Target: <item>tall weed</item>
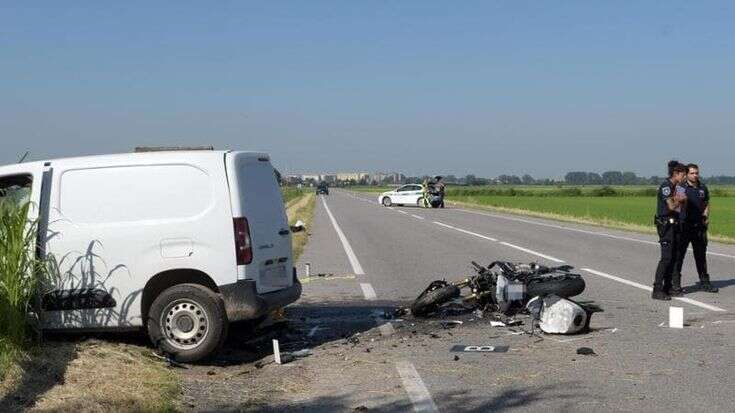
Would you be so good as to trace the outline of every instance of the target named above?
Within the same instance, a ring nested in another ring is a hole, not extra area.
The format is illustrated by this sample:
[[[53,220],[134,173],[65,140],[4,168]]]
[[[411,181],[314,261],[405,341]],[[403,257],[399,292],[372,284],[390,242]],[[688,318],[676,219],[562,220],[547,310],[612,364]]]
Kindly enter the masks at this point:
[[[29,344],[33,331],[27,314],[32,311],[39,289],[48,273],[44,263],[36,258],[36,244],[37,222],[28,220],[29,203],[19,204],[14,200],[0,198],[0,378],[3,376],[8,366],[21,354],[24,347]]]

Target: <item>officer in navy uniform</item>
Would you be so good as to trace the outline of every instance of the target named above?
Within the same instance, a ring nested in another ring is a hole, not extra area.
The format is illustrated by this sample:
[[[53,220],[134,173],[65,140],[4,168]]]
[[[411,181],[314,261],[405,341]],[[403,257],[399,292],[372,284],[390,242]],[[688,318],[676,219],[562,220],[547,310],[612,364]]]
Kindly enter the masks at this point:
[[[719,290],[711,284],[707,268],[706,256],[707,244],[707,232],[709,220],[709,204],[710,198],[708,188],[699,178],[699,167],[695,164],[687,164],[687,181],[683,184],[686,190],[687,202],[683,216],[681,242],[679,246],[679,254],[674,271],[673,280],[681,280],[681,271],[689,244],[692,245],[697,270],[699,277],[699,290],[715,293]],[[675,288],[681,285],[674,284]]]
[[[657,211],[654,219],[658,234],[661,251],[661,256],[656,271],[653,287],[652,298],[659,300],[670,300],[669,290],[673,283],[672,277],[679,254],[679,245],[681,236],[680,215],[687,199],[685,193],[677,193],[676,186],[684,182],[686,175],[686,166],[676,161],[670,161],[668,165],[669,173],[669,178],[660,185],[657,196]]]

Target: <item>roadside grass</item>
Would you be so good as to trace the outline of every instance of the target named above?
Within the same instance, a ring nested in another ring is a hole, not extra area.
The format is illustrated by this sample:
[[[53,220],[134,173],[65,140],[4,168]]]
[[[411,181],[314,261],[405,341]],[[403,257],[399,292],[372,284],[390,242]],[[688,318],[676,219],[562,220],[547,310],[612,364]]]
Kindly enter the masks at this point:
[[[316,203],[316,195],[310,191],[307,193],[303,193],[300,198],[296,198],[287,209],[287,213],[289,225],[293,225],[299,220],[304,222],[306,229],[299,232],[292,233],[292,241],[293,257],[294,263],[300,257],[308,241],[308,236],[313,220],[314,211]]]
[[[181,391],[177,373],[160,360],[154,357],[150,348],[138,345],[94,340],[88,340],[79,343],[51,342],[44,346],[40,355],[41,359],[53,358],[56,345],[71,346],[75,348],[76,357],[68,363],[63,381],[41,396],[36,404],[37,410],[50,411],[110,411],[171,412],[180,410],[178,401]]]
[[[284,202],[287,207],[294,201],[299,199],[305,194],[311,191],[307,191],[307,189],[303,188],[289,187],[285,186],[280,188],[283,196]]]

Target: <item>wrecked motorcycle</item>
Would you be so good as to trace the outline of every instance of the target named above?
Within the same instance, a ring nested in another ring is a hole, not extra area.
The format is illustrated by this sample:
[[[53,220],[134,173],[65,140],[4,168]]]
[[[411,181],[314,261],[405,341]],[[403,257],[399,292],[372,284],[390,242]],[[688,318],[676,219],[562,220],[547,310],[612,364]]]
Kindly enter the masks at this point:
[[[444,280],[433,281],[411,305],[411,311],[415,316],[424,317],[436,312],[442,305],[458,299],[465,307],[474,308],[489,309],[507,314],[514,309],[522,308],[532,297],[554,295],[564,298],[573,297],[584,291],[585,283],[581,275],[569,272],[574,268],[567,265],[555,267],[549,267],[533,263],[527,264],[496,261],[485,267],[473,261],[472,264],[477,274],[456,282],[448,282]],[[469,294],[463,296],[460,291],[464,288],[469,288]]]

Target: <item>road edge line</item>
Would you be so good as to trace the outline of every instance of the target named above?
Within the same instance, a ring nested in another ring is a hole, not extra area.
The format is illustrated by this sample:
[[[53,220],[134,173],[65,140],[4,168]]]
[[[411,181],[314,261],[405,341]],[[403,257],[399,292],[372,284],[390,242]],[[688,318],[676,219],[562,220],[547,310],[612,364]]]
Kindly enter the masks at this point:
[[[366,275],[350,244],[345,235],[342,231],[327,204],[325,199],[322,197],[321,199],[326,211],[335,230],[342,244],[344,250],[353,269],[353,272],[358,275]]]

